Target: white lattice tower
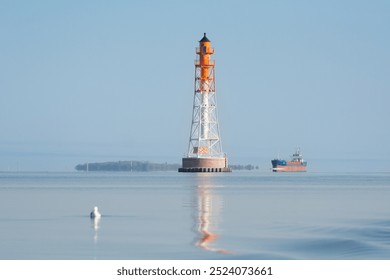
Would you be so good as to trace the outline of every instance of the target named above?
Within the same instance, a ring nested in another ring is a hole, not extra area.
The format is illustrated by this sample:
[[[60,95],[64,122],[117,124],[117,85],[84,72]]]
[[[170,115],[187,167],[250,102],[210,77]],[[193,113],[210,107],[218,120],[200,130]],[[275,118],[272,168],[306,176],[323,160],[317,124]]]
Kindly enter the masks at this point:
[[[195,81],[194,92],[193,111],[189,144],[187,157],[224,157],[220,136],[218,121],[216,97],[215,76],[215,61],[211,60],[211,56],[214,52],[214,48],[210,47],[210,42],[205,35],[200,42],[200,47],[195,49],[199,59],[195,61]]]
[[[204,37],[199,41],[199,46],[196,50],[197,58],[195,61],[195,72],[194,95],[192,120],[190,134],[187,157],[183,159],[183,167],[179,168],[179,172],[228,172],[232,171],[228,168],[226,155],[223,153],[218,122],[215,79],[215,61],[210,58],[214,53],[214,48],[211,46],[210,41],[204,33]]]

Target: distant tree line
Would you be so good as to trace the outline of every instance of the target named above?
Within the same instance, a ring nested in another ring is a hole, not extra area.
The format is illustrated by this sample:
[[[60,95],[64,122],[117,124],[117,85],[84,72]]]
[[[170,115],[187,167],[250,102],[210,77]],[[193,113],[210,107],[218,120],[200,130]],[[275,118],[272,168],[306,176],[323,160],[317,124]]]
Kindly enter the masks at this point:
[[[258,170],[259,168],[258,166],[250,165],[252,164],[248,164],[246,165],[229,165],[229,167],[233,170]]]
[[[89,163],[79,164],[74,168],[78,171],[125,171],[129,172],[134,171],[139,171],[143,172],[150,171],[176,171],[182,166],[178,164],[158,163],[153,163],[146,161],[119,161],[115,162]],[[228,165],[233,170],[256,170],[260,167],[249,164],[247,165]]]
[[[153,163],[145,161],[119,161],[117,162],[111,162],[93,163],[89,163],[79,164],[74,168],[78,171],[173,171],[173,170],[177,171],[179,167],[179,164],[157,163]]]

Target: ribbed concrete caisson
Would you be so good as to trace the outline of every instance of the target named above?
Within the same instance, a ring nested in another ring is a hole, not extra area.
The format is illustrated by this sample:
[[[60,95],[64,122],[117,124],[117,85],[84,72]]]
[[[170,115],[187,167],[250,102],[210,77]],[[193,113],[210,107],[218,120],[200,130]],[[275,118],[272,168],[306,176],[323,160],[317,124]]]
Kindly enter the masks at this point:
[[[226,158],[183,158],[182,161],[182,168],[179,168],[178,172],[231,172],[231,169],[227,166],[227,162]]]

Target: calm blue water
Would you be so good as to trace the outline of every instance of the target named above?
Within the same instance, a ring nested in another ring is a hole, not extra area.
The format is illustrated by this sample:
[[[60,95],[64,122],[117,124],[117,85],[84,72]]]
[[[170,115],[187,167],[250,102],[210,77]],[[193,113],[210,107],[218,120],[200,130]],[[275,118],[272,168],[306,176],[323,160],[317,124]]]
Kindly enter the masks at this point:
[[[230,174],[181,174],[174,172],[153,172],[149,173],[0,173],[0,259],[390,259],[390,173],[296,173],[284,174],[264,172],[234,172]],[[104,216],[95,222],[89,218],[89,213],[96,204]]]

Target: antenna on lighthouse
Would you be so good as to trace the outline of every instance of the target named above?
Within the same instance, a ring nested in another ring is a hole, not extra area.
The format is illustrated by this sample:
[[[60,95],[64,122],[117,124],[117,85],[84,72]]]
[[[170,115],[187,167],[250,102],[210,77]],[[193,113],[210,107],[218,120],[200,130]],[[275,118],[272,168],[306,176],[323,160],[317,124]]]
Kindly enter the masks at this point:
[[[194,95],[192,119],[188,149],[187,156],[182,159],[182,168],[179,168],[178,172],[229,172],[232,170],[228,167],[226,154],[223,152],[222,147],[218,122],[216,96],[215,79],[215,61],[210,58],[214,53],[214,48],[210,46],[212,45],[205,32],[203,37],[199,42],[199,46],[196,50],[197,58],[195,61],[195,76]]]

